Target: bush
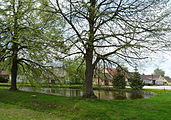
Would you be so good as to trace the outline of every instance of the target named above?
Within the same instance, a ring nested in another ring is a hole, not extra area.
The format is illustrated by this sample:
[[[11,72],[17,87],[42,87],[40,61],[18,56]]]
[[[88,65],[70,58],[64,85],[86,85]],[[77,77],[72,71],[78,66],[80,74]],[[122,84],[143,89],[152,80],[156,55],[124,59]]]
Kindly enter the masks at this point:
[[[8,83],[8,79],[3,78],[5,77],[0,76],[0,83]]]
[[[144,85],[144,83],[142,79],[141,78],[140,74],[137,72],[133,72],[135,73],[130,74],[128,81],[131,88],[136,89],[142,89]]]
[[[117,72],[113,77],[113,81],[112,81],[114,89],[115,88],[120,89],[124,89],[126,85],[125,77],[121,72]]]

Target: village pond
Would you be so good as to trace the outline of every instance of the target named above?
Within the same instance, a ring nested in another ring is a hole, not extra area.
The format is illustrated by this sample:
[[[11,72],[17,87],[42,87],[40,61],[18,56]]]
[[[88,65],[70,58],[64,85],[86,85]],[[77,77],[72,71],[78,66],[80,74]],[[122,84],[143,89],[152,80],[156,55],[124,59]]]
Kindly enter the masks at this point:
[[[154,95],[154,93],[153,92],[145,91],[126,90],[115,90],[111,91],[107,90],[94,90],[94,92],[98,99],[113,100],[130,100],[144,98],[148,98]],[[26,87],[22,87],[24,88],[20,88],[20,90],[25,91],[33,92],[37,92],[42,93],[55,95],[60,96],[74,97],[81,96],[83,95],[83,91],[81,89],[65,88],[42,88]]]

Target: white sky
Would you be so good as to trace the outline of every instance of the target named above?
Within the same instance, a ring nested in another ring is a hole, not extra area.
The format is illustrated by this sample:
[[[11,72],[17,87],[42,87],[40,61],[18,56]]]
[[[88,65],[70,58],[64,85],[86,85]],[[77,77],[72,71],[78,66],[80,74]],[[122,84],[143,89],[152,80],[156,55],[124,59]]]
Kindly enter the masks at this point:
[[[145,62],[141,63],[141,65],[139,65],[139,69],[138,67],[139,72],[143,74],[143,73],[146,74],[153,74],[154,70],[157,68],[159,68],[163,70],[164,72],[165,70],[165,76],[170,76],[171,78],[171,51],[167,52],[164,52],[166,53],[162,52],[158,53],[153,56],[153,59],[149,60]],[[171,9],[171,0],[170,0],[168,6],[162,11],[168,10],[170,13]],[[167,38],[169,39],[171,38],[171,35],[169,35],[170,37]]]
[[[164,72],[165,70],[165,76],[170,76],[171,78],[171,51],[166,53],[162,52],[158,53],[154,55],[153,55],[152,59],[145,60],[144,62],[139,61],[141,62],[139,62],[138,71],[142,74],[146,74],[146,75],[150,74],[154,74],[153,73],[156,68],[159,68],[163,70]],[[133,71],[131,67],[130,70],[131,71]]]

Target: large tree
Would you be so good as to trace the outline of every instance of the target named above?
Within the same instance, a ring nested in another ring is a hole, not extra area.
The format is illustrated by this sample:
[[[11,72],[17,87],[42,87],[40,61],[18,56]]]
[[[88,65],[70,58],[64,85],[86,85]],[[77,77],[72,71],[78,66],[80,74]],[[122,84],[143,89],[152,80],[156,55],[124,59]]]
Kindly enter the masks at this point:
[[[154,75],[160,75],[164,77],[165,73],[162,69],[156,68],[154,71]]]
[[[40,68],[44,71],[46,69],[42,67],[49,65],[48,63],[52,62],[54,57],[57,53],[58,48],[63,45],[61,32],[58,28],[63,26],[56,21],[56,20],[60,18],[53,14],[47,13],[50,9],[47,9],[45,4],[42,4],[41,0],[34,1],[36,0],[2,0],[0,3],[0,62],[4,62],[0,64],[2,64],[10,69],[11,77],[11,90],[17,90],[16,82],[17,80],[17,75],[19,74],[23,76],[26,75],[32,75],[29,78],[35,79],[35,76],[41,76]],[[55,22],[54,23],[54,19],[56,19]]]
[[[146,58],[148,55],[148,51],[154,51],[158,44],[162,45],[161,40],[162,34],[163,36],[163,31],[167,29],[166,24],[164,24],[164,20],[167,15],[163,9],[161,9],[165,7],[167,1],[163,0],[55,0],[46,0],[52,2],[50,7],[56,10],[56,14],[60,14],[64,18],[67,23],[66,36],[67,44],[69,44],[71,48],[71,52],[68,56],[78,54],[83,56],[86,64],[85,77],[84,88],[84,92],[83,97],[91,98],[95,97],[92,86],[92,82],[93,78],[94,70],[97,64],[102,61],[104,65],[108,62],[112,64],[117,64],[119,67],[119,61],[125,61],[130,63],[132,59],[136,60]]]

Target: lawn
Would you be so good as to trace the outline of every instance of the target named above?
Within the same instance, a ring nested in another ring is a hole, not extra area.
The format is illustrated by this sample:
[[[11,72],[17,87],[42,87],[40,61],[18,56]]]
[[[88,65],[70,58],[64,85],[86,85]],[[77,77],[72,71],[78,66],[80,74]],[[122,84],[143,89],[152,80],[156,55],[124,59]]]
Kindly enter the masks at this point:
[[[0,88],[0,120],[170,120],[171,118],[171,91],[162,91],[156,90],[157,95],[154,96],[148,99],[126,100],[110,100],[112,101],[93,99],[72,98],[66,97],[56,96],[27,92],[20,92],[22,91],[13,92],[9,91],[5,88]]]

